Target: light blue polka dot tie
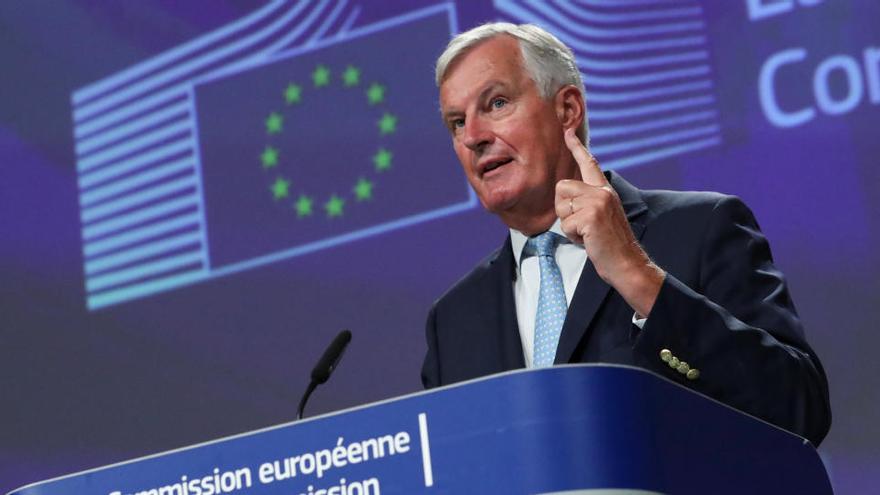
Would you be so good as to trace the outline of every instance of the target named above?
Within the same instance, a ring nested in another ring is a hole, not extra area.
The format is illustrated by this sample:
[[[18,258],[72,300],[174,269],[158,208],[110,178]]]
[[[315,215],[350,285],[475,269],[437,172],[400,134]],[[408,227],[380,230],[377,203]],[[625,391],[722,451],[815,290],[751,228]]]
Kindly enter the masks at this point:
[[[540,289],[536,315],[533,354],[533,367],[539,367],[551,366],[554,360],[559,339],[567,310],[567,304],[560,270],[554,255],[556,246],[562,241],[562,237],[549,231],[529,239],[526,244],[526,254],[537,254],[539,259],[540,273]]]

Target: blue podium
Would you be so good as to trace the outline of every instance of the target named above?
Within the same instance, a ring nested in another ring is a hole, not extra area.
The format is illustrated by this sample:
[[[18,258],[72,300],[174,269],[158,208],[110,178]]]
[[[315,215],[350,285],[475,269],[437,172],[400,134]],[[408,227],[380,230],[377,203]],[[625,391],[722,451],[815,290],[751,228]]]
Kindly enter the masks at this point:
[[[402,494],[690,494],[833,493],[816,449],[804,439],[693,392],[645,370],[623,366],[575,365],[511,372],[248,433],[29,485],[9,495],[211,495],[228,494],[343,495]]]

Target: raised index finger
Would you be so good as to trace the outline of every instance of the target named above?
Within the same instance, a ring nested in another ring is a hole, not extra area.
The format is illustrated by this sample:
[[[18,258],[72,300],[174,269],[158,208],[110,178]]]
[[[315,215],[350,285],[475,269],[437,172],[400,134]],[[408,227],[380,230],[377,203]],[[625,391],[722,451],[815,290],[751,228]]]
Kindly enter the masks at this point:
[[[588,184],[599,187],[607,186],[608,182],[601,170],[595,158],[587,150],[577,137],[573,128],[565,130],[564,136],[566,144],[579,166],[583,181]]]

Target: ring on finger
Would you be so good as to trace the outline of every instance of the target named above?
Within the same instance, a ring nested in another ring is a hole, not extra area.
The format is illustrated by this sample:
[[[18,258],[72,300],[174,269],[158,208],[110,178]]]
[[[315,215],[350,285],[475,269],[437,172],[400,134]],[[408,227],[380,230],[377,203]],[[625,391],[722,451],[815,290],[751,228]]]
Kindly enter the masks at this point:
[[[573,202],[573,198],[571,198],[569,199],[570,215],[573,215],[574,213]]]

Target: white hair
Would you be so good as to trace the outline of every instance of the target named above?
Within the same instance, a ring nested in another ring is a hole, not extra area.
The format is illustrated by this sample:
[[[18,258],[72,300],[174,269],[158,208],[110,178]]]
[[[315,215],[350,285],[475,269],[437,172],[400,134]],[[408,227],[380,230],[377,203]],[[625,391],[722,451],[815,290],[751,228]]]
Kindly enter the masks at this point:
[[[546,99],[552,98],[561,87],[572,84],[580,91],[584,100],[585,110],[581,139],[584,143],[588,144],[589,129],[586,111],[586,91],[572,51],[552,34],[535,25],[529,24],[516,25],[509,23],[498,22],[484,24],[456,36],[452,39],[437,60],[435,68],[436,85],[440,87],[451,64],[458,58],[479,44],[499,35],[509,35],[518,41],[526,71],[537,87],[539,94]]]

